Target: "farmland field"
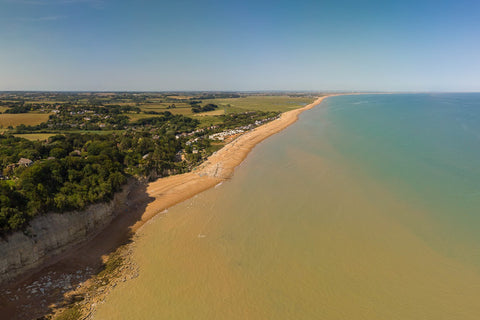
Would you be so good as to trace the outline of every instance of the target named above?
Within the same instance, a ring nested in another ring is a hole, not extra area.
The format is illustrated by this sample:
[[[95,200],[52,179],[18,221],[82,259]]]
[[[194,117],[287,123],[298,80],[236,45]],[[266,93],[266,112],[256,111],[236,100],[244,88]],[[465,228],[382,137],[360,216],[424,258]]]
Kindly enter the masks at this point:
[[[168,110],[169,111],[173,113],[172,111],[177,109],[186,108],[190,109],[191,107],[190,105],[186,103],[173,103],[174,105],[175,104],[176,108],[172,109],[167,109],[168,106],[172,105],[172,103],[147,103],[148,104],[143,104],[139,106],[142,111],[155,111],[159,112]]]
[[[224,112],[223,108],[215,110],[196,114],[191,111],[191,107],[179,107],[171,109],[162,108],[157,108],[153,110],[145,110],[150,111],[163,112],[168,111],[175,115],[182,115],[197,118],[208,116],[222,115]],[[128,114],[128,116],[132,122],[139,119],[155,117],[161,115],[151,114],[147,114],[141,113],[137,114],[133,113],[134,114]],[[143,106],[140,107],[143,109]]]
[[[205,102],[216,104],[220,107],[231,105],[227,109],[227,113],[232,111],[236,112],[240,111],[239,109],[246,111],[254,110],[265,111],[278,111],[283,112],[299,108],[314,101],[314,97],[300,97],[278,96],[246,96],[248,97],[236,98],[216,99],[206,100]]]
[[[212,111],[197,113],[193,113],[190,103],[186,100],[173,102],[165,102],[165,97],[152,97],[142,102],[135,101],[129,98],[122,99],[118,97],[114,99],[108,94],[97,94],[96,99],[101,100],[104,105],[121,105],[138,106],[142,112],[138,113],[127,112],[123,113],[129,117],[131,122],[141,119],[155,117],[157,114],[150,114],[147,112],[163,112],[168,111],[176,115],[188,116],[200,120],[200,127],[207,127],[222,122],[220,115],[236,113],[242,113],[248,111],[275,111],[284,112],[301,107],[313,101],[313,97],[307,96],[269,95],[255,94],[247,95],[237,98],[202,99],[200,95],[198,98],[201,106],[212,104],[218,105],[218,109]],[[9,126],[16,127],[21,124],[28,125],[36,125],[48,120],[49,114],[33,111],[33,112],[14,114],[0,114],[0,132],[7,130]],[[47,96],[42,97],[25,101],[26,104],[36,103],[61,104],[64,99]],[[90,96],[86,93],[76,97],[77,108],[88,108]],[[30,140],[44,139],[49,136],[44,134],[21,135]],[[170,98],[180,98],[187,99],[196,97],[185,95],[171,95]],[[13,97],[11,102],[9,97],[0,101],[9,102],[13,103],[16,97]],[[4,112],[7,108],[0,105],[0,112]],[[88,131],[80,130],[79,132],[85,133]]]
[[[21,124],[28,125],[35,125],[39,124],[48,120],[49,114],[41,113],[21,113],[19,114],[0,114],[0,126],[6,127],[10,126],[15,127]]]
[[[210,116],[217,115],[221,115],[225,114],[225,110],[223,108],[219,108],[219,109],[211,111],[205,112],[203,112],[195,114],[196,117]]]
[[[208,127],[210,126],[219,124],[223,122],[221,118],[219,117],[209,115],[205,115],[203,116],[194,116],[194,118],[200,121],[200,126],[201,128]],[[214,112],[216,111],[211,111]]]
[[[41,140],[46,140],[50,137],[55,135],[57,134],[51,133],[33,133],[31,134],[15,134],[14,136],[21,138],[25,138],[25,139],[34,141]]]

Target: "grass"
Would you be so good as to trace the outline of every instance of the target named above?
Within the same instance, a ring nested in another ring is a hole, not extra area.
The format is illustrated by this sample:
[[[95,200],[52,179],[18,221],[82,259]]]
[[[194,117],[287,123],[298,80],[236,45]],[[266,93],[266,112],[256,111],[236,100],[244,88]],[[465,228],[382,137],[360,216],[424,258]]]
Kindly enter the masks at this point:
[[[157,112],[167,111],[167,108],[167,107],[173,103],[147,103],[148,104],[143,104],[138,107],[144,111],[159,111]],[[186,103],[174,103],[173,104],[175,104],[176,108],[172,109],[168,109],[168,111],[172,112],[173,113],[172,111],[180,108],[190,108],[190,105]]]
[[[156,103],[152,104],[144,104],[139,106],[142,111],[150,111],[163,112],[168,111],[172,113],[173,114],[178,114],[187,116],[192,114],[191,107],[189,104],[185,103],[174,103],[176,107],[177,108],[168,109],[166,108],[172,104],[173,103]],[[155,116],[153,115],[147,115],[144,117],[151,116]]]
[[[191,117],[200,121],[200,126],[201,128],[210,126],[218,124],[223,121],[216,115],[220,115],[224,113],[223,109],[221,110],[216,110],[208,112],[196,114],[192,113],[189,108],[183,115]],[[129,114],[130,121],[133,122],[140,119],[147,118],[158,117],[161,115],[149,114],[145,114]],[[176,109],[171,109],[167,111],[178,110]],[[178,113],[171,112],[175,114],[180,114]]]
[[[199,113],[192,113],[190,105],[189,108],[185,107],[169,109],[157,109],[154,111],[161,112],[168,111],[175,115],[179,115],[178,114],[195,118],[203,122],[203,118],[207,117],[206,121],[210,121],[212,116],[225,114],[223,108],[207,112]],[[159,116],[161,115],[140,113],[138,114],[127,114],[131,122],[133,122],[139,119],[149,118]],[[239,109],[240,113],[244,109]]]
[[[62,104],[67,102],[68,101],[64,101],[58,100],[59,101],[53,100],[27,100],[23,102],[27,105],[32,104]],[[0,101],[9,103],[7,102],[14,103],[19,101],[5,100],[0,100]]]
[[[158,117],[162,116],[163,115],[153,114],[147,114],[142,113],[138,114],[128,114],[128,118],[129,117],[131,122],[133,122],[140,119]],[[190,109],[172,109],[160,111],[158,112],[168,111],[172,113],[173,114],[179,114],[187,116],[191,116],[193,114]]]
[[[116,102],[106,103],[103,105],[108,106],[116,105],[125,106],[135,106],[135,103],[134,102],[130,102],[126,101],[128,102]]]
[[[104,269],[98,273],[97,277],[100,278],[104,279],[110,277],[113,273],[115,271],[120,267],[122,266],[124,262],[124,258],[121,253],[121,252],[120,248],[118,250],[110,254],[104,266]]]
[[[171,109],[166,109],[161,111],[168,111],[175,115],[181,115],[188,116],[193,114],[193,113],[190,106],[186,107],[179,107]]]
[[[56,133],[32,133],[30,134],[15,134],[14,136],[18,137],[23,138],[34,141],[42,140],[46,140],[50,137],[56,135]]]
[[[66,309],[59,315],[54,319],[57,320],[76,320],[81,319],[81,318],[83,315],[81,311],[81,309],[78,305],[74,305]]]
[[[31,101],[25,101],[25,104],[50,104],[54,105],[67,103],[65,102],[67,101],[62,101],[48,100],[35,100]]]
[[[202,104],[210,103],[217,104],[220,108],[217,110],[200,114],[201,115],[216,115],[223,114],[223,108],[227,106],[227,113],[241,112],[257,110],[260,111],[278,111],[283,112],[295,109],[301,107],[314,101],[314,97],[293,97],[278,95],[280,96],[265,96],[253,95],[251,96],[239,98],[212,99],[204,100]],[[144,111],[156,111],[158,112],[169,111],[173,114],[179,114],[187,116],[198,116],[191,112],[191,106],[186,103],[175,103],[176,108],[170,109],[166,108],[173,103],[151,103],[141,105],[140,108]],[[129,115],[132,120],[146,117],[152,115]]]
[[[208,100],[208,103],[218,104],[221,107],[227,106],[227,112],[248,111],[258,110],[259,111],[278,111],[283,112],[299,108],[308,104],[316,100],[312,97],[300,97],[278,96],[250,96],[239,98],[216,99]]]
[[[216,115],[221,115],[225,113],[224,106],[226,109],[227,113],[237,113],[256,110],[261,111],[278,111],[283,112],[299,108],[314,101],[314,97],[300,97],[278,96],[261,96],[256,95],[240,98],[210,99],[202,103],[211,103],[219,105],[219,109],[208,112],[194,114],[191,110],[190,105],[182,103],[176,103],[176,108],[166,109],[172,103],[161,103],[140,105],[140,108],[145,111],[156,111],[158,112],[169,111],[173,114],[179,114],[192,117],[200,121],[200,127],[206,127],[221,123],[221,119]],[[154,114],[129,114],[131,121],[133,121],[144,118],[155,117]]]
[[[54,134],[58,134],[77,133],[83,134],[88,133],[98,134],[101,135],[105,135],[115,133],[120,133],[124,131],[122,130],[72,130],[70,131],[58,131],[60,132]]]
[[[314,101],[314,97],[292,97],[279,95],[273,96],[252,95],[240,98],[211,99],[204,100],[202,104],[211,103],[219,105],[219,109],[203,113],[195,114],[191,111],[191,106],[186,103],[175,103],[176,108],[168,109],[166,108],[173,103],[165,103],[161,102],[144,104],[139,107],[144,111],[152,111],[161,112],[168,111],[174,114],[178,114],[192,117],[200,121],[200,127],[206,127],[220,123],[222,121],[216,116],[224,114],[224,107],[228,113],[236,113],[248,111],[278,111],[283,112],[295,109],[303,106]],[[23,114],[0,114],[0,132],[5,131],[8,126],[16,127],[21,124],[30,125],[35,125],[47,121],[49,114],[31,112]],[[34,133],[28,134],[16,135],[31,140],[44,140],[53,135],[53,133]],[[139,119],[155,117],[155,114],[138,114],[132,113],[128,115],[132,122]],[[110,133],[113,131],[94,131],[95,133],[102,134]],[[74,132],[85,133],[89,131],[68,131]],[[0,111],[5,110],[5,107],[0,107]],[[42,102],[55,102],[46,100]],[[133,104],[129,101],[127,104]],[[117,104],[125,104],[121,102]]]
[[[0,114],[0,126],[3,126],[5,128],[9,126],[15,127],[21,124],[30,125],[35,125],[39,124],[48,120],[49,114],[41,113],[23,113],[19,114]]]
[[[167,96],[168,98],[179,99],[179,100],[184,99],[188,99],[192,98],[192,96],[178,95],[171,95]]]
[[[139,114],[128,114],[129,119],[130,117],[130,122],[133,122],[140,119],[149,118],[157,116],[159,116],[160,115],[150,114],[145,114],[141,113]]]
[[[226,143],[220,143],[216,142],[218,143],[212,143],[210,147],[208,148],[207,152],[212,153],[217,151],[221,149],[225,144]]]
[[[208,127],[214,125],[222,123],[222,119],[220,117],[214,116],[207,115],[203,116],[196,116],[192,117],[200,121],[200,123],[199,127],[202,128]]]
[[[221,115],[225,114],[225,110],[223,108],[219,108],[219,109],[211,111],[199,113],[198,113],[194,116],[200,117],[214,115]]]

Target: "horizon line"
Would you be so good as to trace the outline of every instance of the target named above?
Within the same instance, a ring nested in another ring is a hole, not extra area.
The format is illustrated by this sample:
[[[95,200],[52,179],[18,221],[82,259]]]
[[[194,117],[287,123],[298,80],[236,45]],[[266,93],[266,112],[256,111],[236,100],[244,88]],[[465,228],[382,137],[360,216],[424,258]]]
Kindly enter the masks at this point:
[[[480,93],[480,91],[425,91],[403,90],[267,90],[194,90],[30,90],[27,89],[23,90],[0,90],[0,93]]]

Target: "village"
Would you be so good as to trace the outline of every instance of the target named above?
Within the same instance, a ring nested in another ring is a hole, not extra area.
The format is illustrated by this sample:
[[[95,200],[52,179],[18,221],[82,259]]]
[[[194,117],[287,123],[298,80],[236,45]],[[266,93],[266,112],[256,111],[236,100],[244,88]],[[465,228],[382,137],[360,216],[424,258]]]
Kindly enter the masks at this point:
[[[248,125],[241,126],[231,129],[226,130],[208,135],[208,139],[214,141],[230,142],[231,138],[235,138],[246,132],[251,130],[267,122],[273,121],[279,117],[279,116],[258,120],[253,123]],[[218,129],[218,126],[210,126],[210,127],[199,129],[189,133],[184,133],[176,136],[177,140],[178,139],[183,136],[192,136],[200,134],[206,132],[210,132]],[[202,139],[206,139],[207,135],[201,135],[203,136],[198,136],[187,141],[185,145],[191,145],[196,142]]]

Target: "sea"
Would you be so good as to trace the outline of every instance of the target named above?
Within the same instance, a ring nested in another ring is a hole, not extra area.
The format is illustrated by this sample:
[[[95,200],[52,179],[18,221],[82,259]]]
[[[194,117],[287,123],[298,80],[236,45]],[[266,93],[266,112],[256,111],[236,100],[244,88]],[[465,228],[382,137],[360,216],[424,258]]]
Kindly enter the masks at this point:
[[[299,121],[256,146],[231,179],[176,206],[151,220],[139,233],[133,258],[139,267],[139,276],[116,287],[98,309],[95,319],[430,319],[480,319],[480,93],[428,93],[422,94],[366,94],[329,97],[316,107],[301,114]]]

